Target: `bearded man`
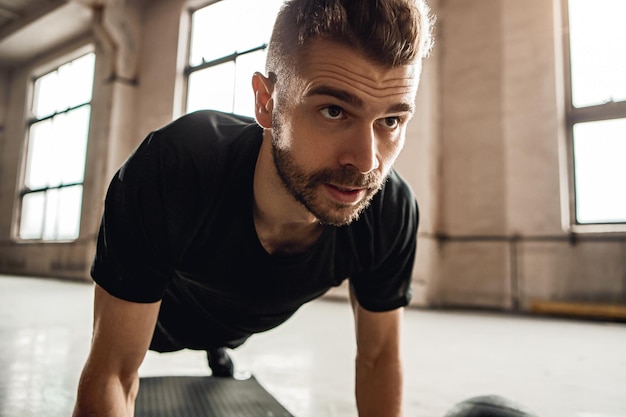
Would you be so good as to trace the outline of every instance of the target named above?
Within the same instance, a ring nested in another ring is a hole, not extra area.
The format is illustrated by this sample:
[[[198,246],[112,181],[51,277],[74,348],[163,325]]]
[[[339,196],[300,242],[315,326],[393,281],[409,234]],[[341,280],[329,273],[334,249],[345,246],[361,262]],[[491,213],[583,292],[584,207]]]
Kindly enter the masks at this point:
[[[239,347],[253,334],[271,329],[287,320],[298,308],[348,279],[355,320],[357,347],[355,392],[360,417],[402,416],[402,372],[400,342],[402,310],[410,302],[410,283],[415,256],[419,209],[409,186],[392,167],[404,144],[407,125],[413,114],[422,61],[430,46],[431,20],[423,0],[294,0],[286,2],[277,18],[268,50],[266,74],[254,73],[255,120],[206,110],[187,115],[150,134],[116,174],[109,187],[92,271],[95,287],[93,344],[81,377],[74,416],[132,416],[139,383],[138,369],[148,349],[165,352],[187,349],[205,350],[214,376],[233,375],[233,365],[226,349]]]

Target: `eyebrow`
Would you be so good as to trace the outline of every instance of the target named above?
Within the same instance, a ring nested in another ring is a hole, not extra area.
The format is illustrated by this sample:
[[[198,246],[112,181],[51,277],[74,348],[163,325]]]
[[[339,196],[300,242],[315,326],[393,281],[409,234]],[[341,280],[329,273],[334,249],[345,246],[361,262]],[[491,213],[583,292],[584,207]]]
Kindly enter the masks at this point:
[[[351,93],[344,90],[328,86],[319,86],[308,91],[305,95],[305,97],[310,97],[318,95],[324,95],[333,97],[354,107],[358,108],[362,108],[364,104],[361,98]],[[409,103],[399,103],[391,105],[387,110],[388,113],[406,112],[413,113],[414,111],[414,105]]]
[[[331,87],[327,86],[320,86],[310,90],[306,93],[305,97],[310,97],[318,95],[324,95],[333,97],[339,100],[351,105],[355,107],[363,107],[363,100],[355,95],[344,90]]]

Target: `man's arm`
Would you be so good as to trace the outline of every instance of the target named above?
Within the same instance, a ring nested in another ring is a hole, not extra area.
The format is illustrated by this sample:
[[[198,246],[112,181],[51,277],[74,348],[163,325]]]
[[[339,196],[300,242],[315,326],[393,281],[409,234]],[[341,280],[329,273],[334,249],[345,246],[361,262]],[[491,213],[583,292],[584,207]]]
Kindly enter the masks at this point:
[[[138,369],[144,358],[152,338],[160,306],[160,302],[146,304],[134,303],[122,300],[109,294],[96,284],[94,303],[94,325],[91,349],[79,382],[77,400],[72,417],[132,417],[134,413],[134,405],[139,385]]]
[[[403,380],[400,339],[403,308],[385,312],[371,312],[362,308],[351,290],[352,307],[354,312],[357,343],[356,372],[356,399],[359,417],[402,417],[402,396]]]

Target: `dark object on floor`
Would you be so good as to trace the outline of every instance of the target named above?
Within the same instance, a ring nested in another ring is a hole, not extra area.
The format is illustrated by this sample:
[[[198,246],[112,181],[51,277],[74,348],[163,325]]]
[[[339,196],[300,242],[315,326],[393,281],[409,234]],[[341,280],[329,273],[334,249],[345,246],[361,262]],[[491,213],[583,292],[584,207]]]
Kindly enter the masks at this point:
[[[225,348],[216,349],[207,351],[207,358],[209,366],[212,371],[212,376],[217,377],[233,377],[234,373],[234,364],[230,356],[227,352]]]
[[[170,376],[160,377],[141,378],[139,392],[136,402],[135,417],[258,417],[262,416],[285,417],[293,417],[277,400],[262,387],[254,377],[244,380],[229,378],[220,378],[209,376]]]
[[[454,408],[447,413],[444,417],[538,417],[537,415],[510,400],[500,396],[494,395],[482,396],[474,397],[456,404]]]

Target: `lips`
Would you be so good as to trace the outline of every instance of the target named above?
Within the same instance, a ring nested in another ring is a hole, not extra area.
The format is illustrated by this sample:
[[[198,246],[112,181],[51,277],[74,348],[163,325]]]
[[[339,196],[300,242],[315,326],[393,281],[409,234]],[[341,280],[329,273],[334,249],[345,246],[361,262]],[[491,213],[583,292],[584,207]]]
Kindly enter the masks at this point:
[[[337,186],[330,184],[324,184],[325,188],[332,198],[338,202],[344,204],[353,205],[357,203],[362,200],[365,193],[367,189],[361,188],[354,188]]]

